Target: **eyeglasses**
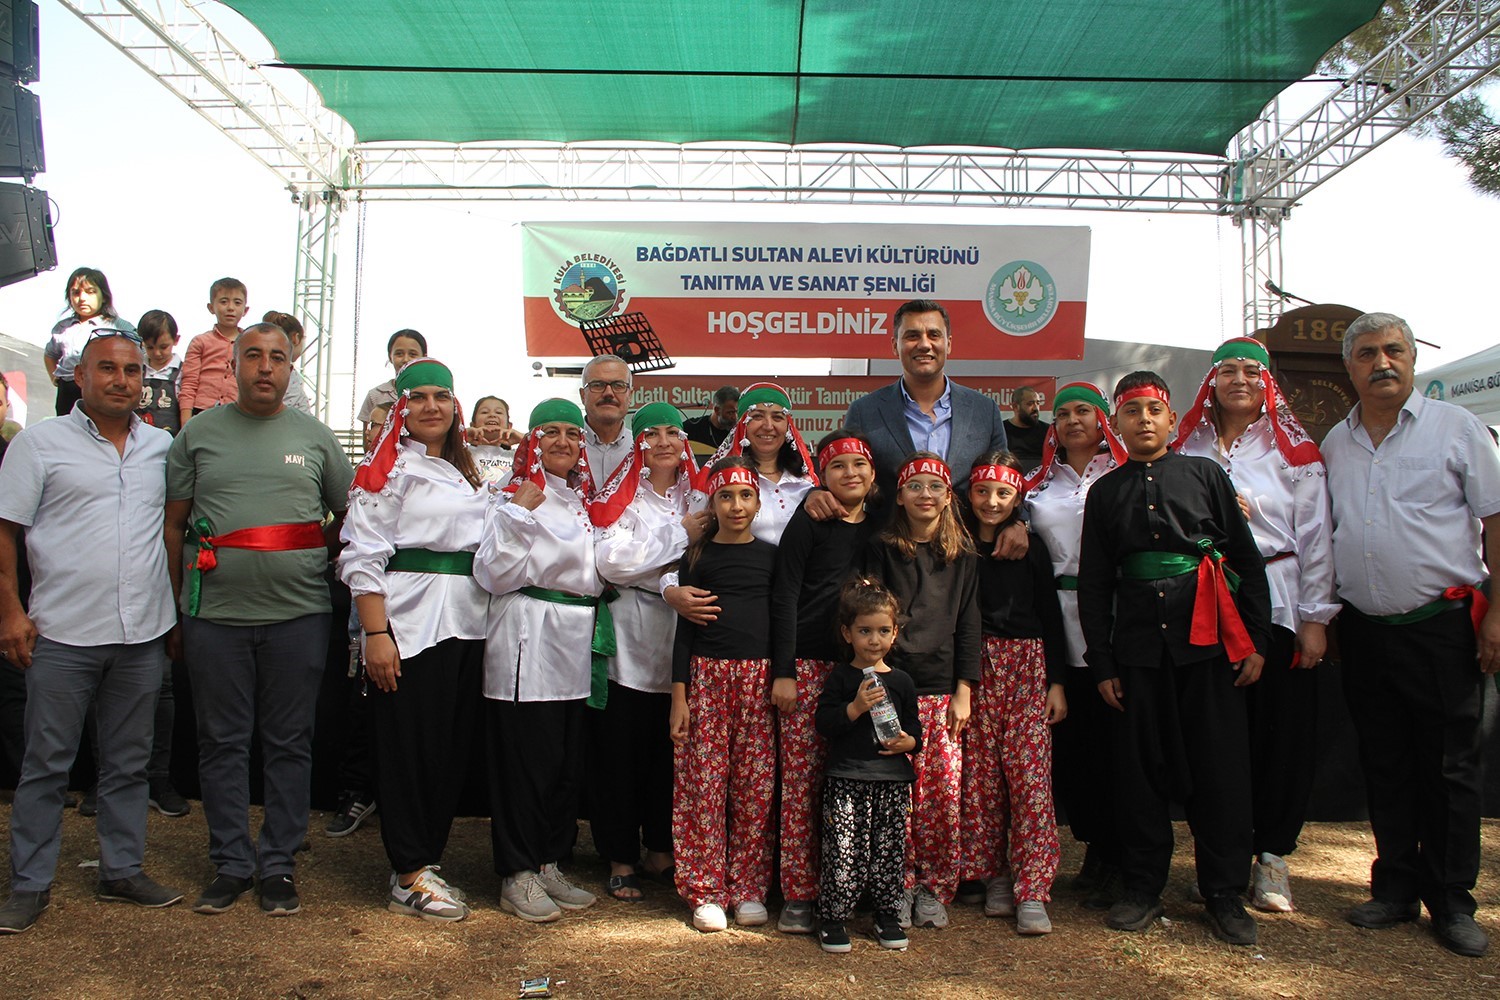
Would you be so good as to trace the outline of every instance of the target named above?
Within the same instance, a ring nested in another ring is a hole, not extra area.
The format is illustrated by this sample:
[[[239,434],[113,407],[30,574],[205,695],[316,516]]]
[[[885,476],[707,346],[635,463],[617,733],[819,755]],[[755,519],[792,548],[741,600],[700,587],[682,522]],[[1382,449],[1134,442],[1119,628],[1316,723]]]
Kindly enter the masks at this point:
[[[88,342],[116,337],[120,337],[138,345],[143,345],[142,339],[138,333],[114,328],[100,328],[93,331],[88,338]]]
[[[923,483],[913,481],[905,484],[902,488],[911,496],[915,497],[927,493],[936,498],[940,498],[948,494],[950,489],[948,485],[942,482]]]
[[[584,388],[588,391],[595,394],[601,394],[608,389],[621,394],[631,388],[631,383],[623,380],[604,381],[599,379],[585,383]]]

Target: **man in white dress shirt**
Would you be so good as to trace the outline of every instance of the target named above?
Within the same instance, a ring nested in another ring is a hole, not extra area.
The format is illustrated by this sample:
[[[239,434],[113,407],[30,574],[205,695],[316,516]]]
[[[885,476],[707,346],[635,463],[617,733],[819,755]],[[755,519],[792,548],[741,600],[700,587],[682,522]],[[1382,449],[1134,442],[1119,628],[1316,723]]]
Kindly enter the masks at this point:
[[[1369,312],[1349,325],[1343,344],[1343,359],[1360,400],[1324,441],[1334,520],[1333,544],[1337,589],[1345,609],[1339,620],[1345,693],[1357,732],[1377,853],[1371,874],[1371,899],[1348,913],[1351,924],[1376,929],[1415,919],[1425,902],[1440,942],[1458,955],[1483,955],[1489,939],[1473,919],[1480,852],[1480,722],[1482,685],[1500,668],[1500,613],[1476,591],[1500,557],[1500,458],[1486,428],[1465,409],[1412,392],[1416,349],[1410,327],[1395,315]],[[1487,533],[1487,559],[1480,559],[1481,524]]]

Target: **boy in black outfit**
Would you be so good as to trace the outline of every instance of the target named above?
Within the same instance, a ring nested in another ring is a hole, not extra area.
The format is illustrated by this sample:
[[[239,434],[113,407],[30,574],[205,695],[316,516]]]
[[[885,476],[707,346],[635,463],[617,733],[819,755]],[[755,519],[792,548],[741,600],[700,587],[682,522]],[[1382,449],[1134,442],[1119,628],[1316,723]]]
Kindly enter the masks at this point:
[[[1127,463],[1102,477],[1089,492],[1085,507],[1079,576],[1080,619],[1087,647],[1086,660],[1106,702],[1124,714],[1117,731],[1116,778],[1125,896],[1109,910],[1107,925],[1120,930],[1143,931],[1164,912],[1161,900],[1174,847],[1168,803],[1182,800],[1194,838],[1198,880],[1213,934],[1230,944],[1254,945],[1258,934],[1238,895],[1248,882],[1252,835],[1249,747],[1244,687],[1258,680],[1270,634],[1270,596],[1263,563],[1230,481],[1215,462],[1168,452],[1176,420],[1165,383],[1153,372],[1134,372],[1117,384],[1112,423],[1130,453]]]

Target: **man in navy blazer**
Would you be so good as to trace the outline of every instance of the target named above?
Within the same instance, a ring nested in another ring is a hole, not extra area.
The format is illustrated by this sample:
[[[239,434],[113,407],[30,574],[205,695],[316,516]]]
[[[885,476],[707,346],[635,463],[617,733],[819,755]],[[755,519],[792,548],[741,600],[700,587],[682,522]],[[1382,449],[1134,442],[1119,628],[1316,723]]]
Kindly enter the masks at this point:
[[[878,483],[886,497],[893,497],[896,477],[904,458],[915,450],[927,450],[942,455],[952,471],[954,491],[961,497],[967,494],[970,469],[976,459],[989,452],[1007,448],[1004,418],[995,402],[977,391],[958,385],[942,373],[952,344],[949,318],[943,306],[932,300],[913,300],[900,306],[893,316],[893,348],[904,369],[902,378],[851,403],[843,423],[867,436],[874,454]]]

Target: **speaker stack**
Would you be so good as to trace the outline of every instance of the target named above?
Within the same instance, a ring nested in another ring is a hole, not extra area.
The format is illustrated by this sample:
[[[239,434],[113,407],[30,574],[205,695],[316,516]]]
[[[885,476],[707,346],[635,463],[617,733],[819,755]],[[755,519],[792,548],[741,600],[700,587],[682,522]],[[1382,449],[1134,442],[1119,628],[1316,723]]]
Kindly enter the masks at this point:
[[[38,81],[38,5],[30,0],[0,0],[0,177],[21,179],[20,183],[0,181],[0,287],[22,280],[57,266],[47,192],[31,185],[35,175],[45,170],[39,99],[26,85]]]

